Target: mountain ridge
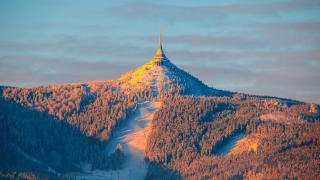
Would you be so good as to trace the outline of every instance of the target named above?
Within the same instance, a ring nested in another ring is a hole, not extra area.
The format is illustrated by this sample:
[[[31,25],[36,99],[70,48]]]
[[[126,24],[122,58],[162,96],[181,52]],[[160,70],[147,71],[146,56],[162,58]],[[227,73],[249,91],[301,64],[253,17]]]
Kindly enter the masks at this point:
[[[123,159],[118,149],[112,154],[105,154],[105,147],[124,123],[131,118],[141,102],[152,101],[159,101],[164,104],[153,114],[151,131],[145,149],[148,166],[147,179],[161,178],[165,177],[179,179],[183,177],[190,178],[211,178],[226,179],[234,177],[246,177],[260,173],[268,177],[270,172],[279,173],[271,169],[272,163],[262,164],[258,162],[267,162],[270,156],[276,163],[284,163],[279,160],[283,152],[289,154],[283,156],[297,155],[295,149],[299,148],[308,153],[308,160],[315,164],[320,163],[312,156],[319,157],[317,151],[319,139],[318,132],[320,115],[318,105],[306,103],[294,100],[269,96],[259,96],[214,89],[209,87],[200,80],[174,65],[165,55],[160,41],[159,46],[153,59],[141,66],[124,74],[117,79],[113,80],[81,82],[24,88],[0,86],[0,142],[4,145],[0,152],[0,178],[3,171],[32,171],[26,166],[35,164],[29,160],[21,157],[21,151],[42,162],[49,167],[53,167],[61,172],[75,170],[79,171],[79,165],[88,163],[92,165],[92,169],[102,169],[107,170],[121,168]],[[246,145],[240,153],[228,154],[222,157],[215,151],[241,133],[245,133],[247,138],[242,144]],[[308,171],[307,166],[292,159],[286,170],[291,172],[290,177],[295,177],[293,172],[294,164],[298,163],[301,169],[299,173],[305,176],[307,172],[317,178],[314,164]],[[33,168],[36,173],[51,173],[38,166]],[[224,164],[219,164],[220,160],[235,169],[229,172]],[[60,129],[64,130],[62,134],[58,134]],[[254,147],[254,151],[247,148]],[[288,177],[280,173],[281,177]],[[63,139],[64,144],[59,143]]]

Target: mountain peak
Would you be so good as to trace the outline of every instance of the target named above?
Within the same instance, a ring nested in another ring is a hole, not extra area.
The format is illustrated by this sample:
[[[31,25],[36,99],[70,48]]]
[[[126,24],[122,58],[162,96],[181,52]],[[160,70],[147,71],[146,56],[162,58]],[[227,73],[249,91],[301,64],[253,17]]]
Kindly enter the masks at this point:
[[[200,80],[174,65],[166,56],[163,49],[162,42],[162,36],[160,33],[159,40],[159,45],[155,55],[152,60],[145,64],[132,71],[130,71],[124,74],[117,80],[124,91],[152,91],[153,96],[157,96],[167,94],[173,94],[194,95],[198,96],[205,95],[225,95],[229,93],[211,88],[204,84]]]

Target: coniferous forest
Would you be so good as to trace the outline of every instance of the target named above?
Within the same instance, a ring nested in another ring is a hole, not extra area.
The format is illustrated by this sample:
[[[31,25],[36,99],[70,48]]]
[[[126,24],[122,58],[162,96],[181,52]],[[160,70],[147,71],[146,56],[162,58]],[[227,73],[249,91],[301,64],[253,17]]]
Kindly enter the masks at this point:
[[[152,121],[152,129],[146,147],[146,160],[149,165],[146,179],[241,179],[260,178],[271,179],[275,177],[282,179],[308,178],[315,179],[319,178],[320,170],[320,149],[319,142],[320,132],[319,113],[310,111],[310,104],[300,102],[292,100],[270,97],[262,97],[236,93],[229,93],[224,96],[195,96],[166,94],[161,96],[162,106],[155,114]],[[145,100],[155,100],[148,91],[136,93],[125,93],[119,90],[114,82],[97,83],[64,85],[28,88],[1,87],[2,94],[0,103],[1,135],[1,171],[2,177],[30,178],[35,177],[54,178],[61,179],[63,173],[80,170],[83,163],[91,163],[94,169],[114,169],[121,168],[121,163],[124,159],[120,149],[115,149],[115,153],[111,155],[105,154],[104,150],[113,133],[137,107],[138,102]],[[243,139],[237,143],[233,149],[220,152],[232,139],[243,134]]]
[[[243,180],[320,180],[320,0],[279,0],[263,1],[247,0],[202,1],[96,0],[65,1],[61,0],[0,0],[0,180]]]
[[[265,98],[237,94],[232,97],[165,97],[163,108],[157,112],[153,120],[152,134],[148,142],[147,156],[149,161],[156,162],[171,173],[165,171],[161,172],[154,168],[148,175],[149,179],[166,176],[170,179],[174,179],[183,177],[189,179],[209,179],[213,178],[222,179],[262,179],[297,179],[318,179],[320,171],[320,152],[319,143],[320,131],[319,114],[310,113],[306,104],[288,100]],[[234,136],[241,133],[247,133],[245,140],[236,151],[230,152],[222,155],[215,152],[222,147]],[[272,119],[271,114],[281,114],[284,118]],[[266,113],[271,115],[268,119],[262,118]]]

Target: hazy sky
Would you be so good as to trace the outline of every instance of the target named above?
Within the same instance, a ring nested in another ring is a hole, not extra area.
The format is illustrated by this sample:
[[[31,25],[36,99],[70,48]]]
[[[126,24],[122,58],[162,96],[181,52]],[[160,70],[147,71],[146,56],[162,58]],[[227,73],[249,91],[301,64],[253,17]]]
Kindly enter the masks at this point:
[[[115,79],[121,74],[146,62],[153,57],[157,46],[157,37],[162,27],[164,34],[164,46],[167,56],[171,61],[210,85],[216,88],[254,94],[286,97],[311,102],[320,103],[320,1],[316,0],[268,0],[264,1],[248,0],[227,0],[216,2],[212,0],[202,1],[174,1],[170,0],[154,1],[145,1],[65,0],[0,0],[0,84],[5,85],[26,87],[58,83],[98,80]]]

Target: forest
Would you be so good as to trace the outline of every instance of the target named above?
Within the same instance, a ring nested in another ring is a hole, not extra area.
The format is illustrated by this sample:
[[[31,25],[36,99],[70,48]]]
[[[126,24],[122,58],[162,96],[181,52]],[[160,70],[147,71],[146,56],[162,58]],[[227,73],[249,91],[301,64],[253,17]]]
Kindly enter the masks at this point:
[[[310,178],[319,180],[320,170],[320,148],[319,144],[320,132],[320,114],[309,104],[297,101],[272,97],[255,96],[238,93],[224,93],[201,96],[183,95],[188,90],[176,85],[165,94],[154,95],[152,90],[138,91],[122,91],[118,83],[114,81],[97,82],[67,84],[29,88],[1,87],[0,106],[0,140],[2,145],[0,151],[1,161],[0,166],[2,178],[21,177],[55,178],[61,179],[61,173],[81,170],[83,164],[91,164],[93,169],[114,169],[121,168],[121,163],[126,160],[120,148],[115,149],[113,155],[105,155],[105,148],[116,129],[133,113],[140,101],[152,100],[163,101],[163,107],[155,113],[152,122],[152,128],[146,148],[146,160],[149,165],[147,179],[253,179],[278,177],[282,179]],[[219,150],[223,147],[233,138],[241,134],[245,134],[240,144],[228,152],[220,155]]]
[[[114,131],[135,109],[140,97],[149,98],[146,94],[139,93],[135,94],[126,94],[120,91],[116,87],[112,82],[101,82],[87,84],[71,84],[30,88],[1,87],[0,106],[0,138],[1,142],[0,155],[1,157],[0,168],[3,173],[15,171],[20,172],[27,172],[48,173],[52,176],[58,174],[54,171],[61,173],[81,170],[81,166],[88,163],[92,165],[92,169],[110,169],[119,168],[114,156],[106,156],[105,149],[107,144]]]
[[[165,105],[154,115],[152,132],[149,138],[146,152],[148,161],[161,167],[167,171],[156,171],[151,167],[146,179],[154,179],[165,176],[169,179],[178,179],[182,178],[191,179],[241,179],[260,178],[271,179],[275,177],[282,179],[292,179],[301,178],[320,179],[320,148],[319,144],[320,132],[319,113],[310,113],[308,104],[290,100],[276,98],[251,96],[242,94],[236,94],[231,97],[214,97],[168,96],[163,99]],[[215,150],[223,146],[231,137],[243,132],[248,133],[246,140],[248,144],[233,152],[225,155],[216,154]],[[284,118],[278,118],[279,114]]]

